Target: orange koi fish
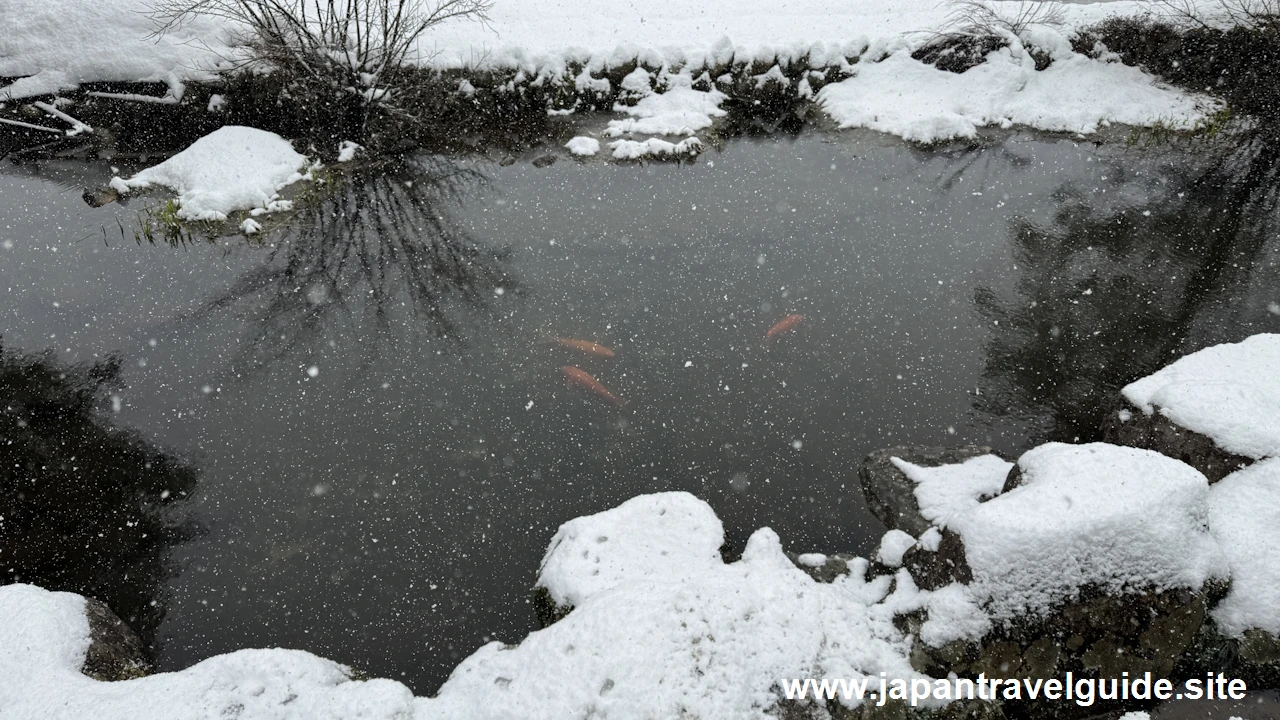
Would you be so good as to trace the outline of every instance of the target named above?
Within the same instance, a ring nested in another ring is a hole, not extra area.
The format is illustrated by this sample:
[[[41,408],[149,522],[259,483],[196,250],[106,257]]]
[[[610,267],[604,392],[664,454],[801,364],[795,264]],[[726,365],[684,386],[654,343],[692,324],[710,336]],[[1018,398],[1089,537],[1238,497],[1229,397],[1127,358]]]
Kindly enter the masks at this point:
[[[565,378],[566,386],[570,388],[579,388],[587,390],[615,406],[620,408],[624,406],[625,402],[613,394],[591,375],[580,369],[572,366],[562,366],[561,370]]]
[[[767,332],[765,337],[766,341],[774,338],[779,335],[793,331],[807,318],[802,314],[789,314],[772,326]]]
[[[578,351],[589,355],[607,358],[611,358],[615,357],[615,352],[609,348],[593,342],[588,341],[556,337],[548,337],[546,342],[565,348]]]

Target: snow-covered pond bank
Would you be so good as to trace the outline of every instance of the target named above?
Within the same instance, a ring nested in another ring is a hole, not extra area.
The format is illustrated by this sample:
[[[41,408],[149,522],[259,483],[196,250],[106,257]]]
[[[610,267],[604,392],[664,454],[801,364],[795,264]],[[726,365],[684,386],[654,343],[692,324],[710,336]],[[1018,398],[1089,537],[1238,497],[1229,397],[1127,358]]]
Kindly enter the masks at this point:
[[[296,231],[255,244],[238,237],[181,248],[141,246],[122,236],[142,202],[85,208],[78,191],[118,175],[107,164],[6,166],[0,176],[6,224],[0,244],[4,353],[51,351],[61,364],[120,356],[123,385],[104,398],[104,417],[187,460],[197,472],[195,498],[184,511],[205,529],[196,540],[126,559],[148,583],[105,585],[103,592],[167,610],[150,618],[162,670],[235,649],[278,645],[306,649],[430,694],[460,661],[490,639],[517,643],[535,623],[527,595],[544,550],[560,523],[616,506],[636,494],[683,489],[711,503],[734,559],[757,529],[770,526],[789,550],[872,554],[884,531],[863,505],[855,471],[867,451],[899,444],[988,444],[1016,456],[1036,439],[1091,439],[1123,385],[1198,347],[1280,330],[1276,244],[1269,208],[1244,208],[1226,184],[1188,183],[1196,162],[1171,150],[1139,150],[1010,132],[983,148],[925,152],[865,131],[783,139],[730,141],[687,166],[553,163],[435,162],[413,173],[370,181],[333,200],[344,210],[384,214],[392,224],[366,234],[300,213]],[[564,365],[579,367],[628,404],[621,413],[589,390],[565,387]],[[557,337],[607,345],[615,357],[549,341]],[[767,330],[792,313],[806,316],[794,329],[765,340]]]

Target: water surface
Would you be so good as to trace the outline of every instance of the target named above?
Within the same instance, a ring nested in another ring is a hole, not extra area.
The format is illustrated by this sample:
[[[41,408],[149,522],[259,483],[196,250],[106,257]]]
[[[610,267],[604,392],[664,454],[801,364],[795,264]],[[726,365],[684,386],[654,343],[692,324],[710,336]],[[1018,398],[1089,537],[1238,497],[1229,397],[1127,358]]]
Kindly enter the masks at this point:
[[[133,242],[141,199],[97,209],[85,207],[79,190],[110,178],[107,166],[6,166],[0,175],[0,324],[6,354],[51,351],[57,364],[120,358],[120,386],[104,392],[103,417],[194,468],[197,486],[183,513],[203,528],[197,539],[173,544],[154,587],[156,647],[163,670],[246,646],[296,646],[432,693],[460,659],[491,638],[515,643],[535,626],[528,597],[542,554],[558,524],[643,493],[683,489],[709,501],[724,522],[731,555],[762,525],[776,529],[788,550],[869,553],[883,531],[861,502],[855,470],[868,451],[897,444],[988,444],[1014,454],[1043,439],[1091,439],[1117,386],[1188,350],[1279,328],[1280,247],[1266,230],[1272,211],[1236,207],[1228,190],[1188,186],[1189,161],[1177,152],[1128,149],[1024,134],[1002,135],[982,147],[923,152],[866,133],[732,141],[689,166],[559,162],[548,168],[430,160],[419,171],[355,183],[319,215],[303,214],[263,245],[236,238],[174,247]],[[621,411],[563,383],[561,366],[578,365],[628,402]],[[615,349],[614,360],[587,356],[546,344],[552,336],[591,340]],[[797,332],[766,344],[767,329],[790,312],[807,316]],[[1255,219],[1213,231],[1214,207]]]

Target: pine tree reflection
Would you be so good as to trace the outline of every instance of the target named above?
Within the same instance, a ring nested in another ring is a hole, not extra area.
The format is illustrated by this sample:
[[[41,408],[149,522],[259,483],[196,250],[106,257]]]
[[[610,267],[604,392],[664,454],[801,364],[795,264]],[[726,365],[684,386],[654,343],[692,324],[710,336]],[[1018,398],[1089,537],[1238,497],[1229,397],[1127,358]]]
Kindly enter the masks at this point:
[[[267,263],[240,278],[229,290],[214,299],[197,315],[208,315],[232,309],[247,316],[248,331],[239,364],[250,368],[267,366],[299,349],[314,346],[336,320],[354,331],[362,327],[383,335],[405,326],[459,342],[464,340],[457,311],[489,312],[494,294],[519,289],[504,265],[510,253],[486,247],[450,218],[448,208],[487,185],[482,173],[437,156],[380,162],[340,177],[323,198],[308,203],[291,225],[278,231]]]
[[[1193,161],[1191,152],[1174,160],[1182,168],[1162,173],[1166,188],[1140,207],[1096,207],[1097,194],[1078,188],[1064,188],[1062,208],[1048,227],[1019,220],[1012,232],[1020,276],[1014,297],[1003,298],[989,288],[979,288],[974,299],[980,312],[995,323],[987,354],[986,387],[977,408],[991,414],[1019,417],[1037,423],[1036,440],[1098,440],[1103,420],[1119,401],[1118,389],[1179,356],[1211,344],[1234,341],[1257,332],[1280,330],[1280,319],[1269,313],[1259,289],[1274,281],[1275,269],[1258,259],[1278,249],[1275,237],[1280,146],[1255,133],[1227,148],[1193,148],[1206,162]]]
[[[119,376],[119,362],[114,360],[87,366],[62,366],[50,355],[21,355],[0,347],[0,582],[23,582],[98,598],[110,607],[149,643],[167,610],[166,583],[177,571],[169,559],[170,548],[193,537],[198,528],[183,507],[197,488],[197,470],[144,441],[135,433],[114,428],[103,416],[103,407]]]

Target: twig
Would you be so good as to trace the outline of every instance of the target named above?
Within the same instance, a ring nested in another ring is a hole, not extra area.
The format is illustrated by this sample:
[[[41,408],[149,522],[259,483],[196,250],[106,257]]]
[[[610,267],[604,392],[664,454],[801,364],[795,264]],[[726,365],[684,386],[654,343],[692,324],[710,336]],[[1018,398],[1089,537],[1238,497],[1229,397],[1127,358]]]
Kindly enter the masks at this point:
[[[64,131],[54,128],[8,119],[0,118],[0,123],[35,130],[49,132],[61,135]]]
[[[59,110],[55,107],[47,103],[41,101],[37,101],[31,104],[52,116],[62,120],[73,126],[72,129],[67,131],[68,136],[76,135],[85,132],[92,134],[94,131],[92,127],[85,123]]]
[[[86,94],[94,97],[126,101],[160,104],[177,104],[179,101],[171,94],[167,94],[159,97],[142,94],[126,93],[117,93],[98,91],[91,91]]]

